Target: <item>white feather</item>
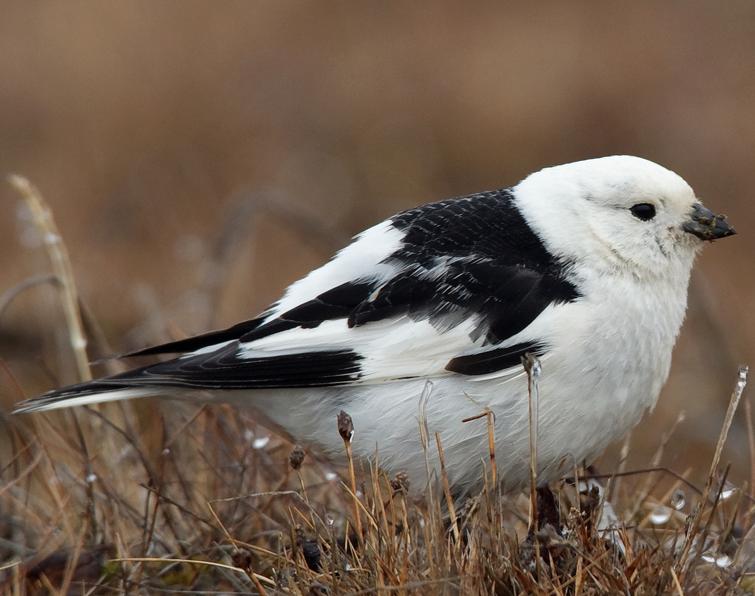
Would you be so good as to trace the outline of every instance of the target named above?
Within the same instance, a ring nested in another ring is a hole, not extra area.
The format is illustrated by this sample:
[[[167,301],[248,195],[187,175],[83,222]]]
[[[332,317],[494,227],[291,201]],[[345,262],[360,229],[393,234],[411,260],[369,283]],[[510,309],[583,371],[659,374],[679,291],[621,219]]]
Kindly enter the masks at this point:
[[[90,405],[114,401],[128,400],[138,398],[156,395],[160,393],[159,389],[151,388],[147,389],[133,388],[99,392],[74,396],[63,399],[54,399],[46,402],[43,397],[40,401],[28,401],[22,406],[14,410],[14,413],[28,413],[40,411],[48,411],[70,407]]]

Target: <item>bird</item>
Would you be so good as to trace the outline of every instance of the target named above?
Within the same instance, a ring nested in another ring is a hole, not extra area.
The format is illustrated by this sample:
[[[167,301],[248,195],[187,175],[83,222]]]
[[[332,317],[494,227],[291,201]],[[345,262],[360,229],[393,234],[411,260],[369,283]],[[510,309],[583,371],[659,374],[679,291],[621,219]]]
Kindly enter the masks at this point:
[[[15,414],[127,399],[153,397],[228,403],[251,409],[262,423],[335,461],[342,461],[344,447],[335,425],[339,412],[348,412],[353,422],[352,452],[359,459],[377,457],[387,473],[403,473],[413,487],[427,487],[440,470],[434,441],[422,443],[420,426],[441,440],[447,477],[455,498],[468,495],[482,486],[489,434],[486,423],[472,420],[483,412],[492,414],[498,476],[504,491],[521,490],[530,480],[530,405],[536,398],[537,483],[560,479],[577,465],[594,460],[613,442],[631,430],[655,403],[669,374],[673,348],[685,315],[692,264],[704,243],[736,234],[727,219],[705,208],[683,177],[647,159],[620,154],[542,168],[514,186],[457,197],[403,211],[363,231],[329,261],[287,288],[281,298],[258,316],[227,328],[143,349],[122,357],[171,355],[169,359],[99,379],[54,390],[16,405]],[[536,378],[522,366],[523,357],[537,364]]]

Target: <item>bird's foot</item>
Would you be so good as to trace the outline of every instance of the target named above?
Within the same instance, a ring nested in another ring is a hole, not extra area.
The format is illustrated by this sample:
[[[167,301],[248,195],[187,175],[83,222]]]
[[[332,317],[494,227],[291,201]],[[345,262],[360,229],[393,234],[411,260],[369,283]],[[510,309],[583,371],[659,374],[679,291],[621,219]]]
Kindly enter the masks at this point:
[[[561,535],[561,518],[558,501],[548,485],[537,488],[536,500],[537,516],[537,530],[542,530],[549,526],[553,528],[558,535]]]

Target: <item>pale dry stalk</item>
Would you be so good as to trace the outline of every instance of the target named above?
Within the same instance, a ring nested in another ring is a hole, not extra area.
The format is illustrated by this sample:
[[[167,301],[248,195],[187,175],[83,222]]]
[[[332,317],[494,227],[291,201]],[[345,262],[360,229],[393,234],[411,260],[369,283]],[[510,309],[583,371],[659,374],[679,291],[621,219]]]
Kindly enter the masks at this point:
[[[489,458],[491,466],[491,475],[493,490],[495,490],[498,485],[497,476],[497,468],[495,452],[495,429],[494,425],[495,419],[494,413],[490,410],[487,410],[486,413],[488,438]]]
[[[358,498],[356,478],[351,442],[354,434],[354,429],[353,422],[349,414],[341,410],[337,417],[338,431],[344,443],[349,467],[350,484],[354,506],[354,515],[355,529],[360,543],[363,538],[359,498]]]
[[[87,342],[83,330],[78,297],[67,249],[58,230],[50,209],[39,191],[28,179],[15,174],[8,177],[9,182],[20,194],[28,206],[34,222],[42,238],[52,265],[54,275],[59,281],[60,295],[69,335],[70,344],[73,352],[80,381],[87,381],[92,379],[86,350]]]
[[[705,504],[709,500],[718,469],[723,448],[733,421],[735,413],[747,383],[749,369],[746,365],[739,368],[737,381],[731,395],[730,400],[711,464],[707,480],[701,497],[700,504],[690,526],[682,552],[675,567],[682,582],[691,562],[689,554],[699,529],[703,514]]]
[[[537,446],[538,424],[538,380],[540,375],[541,367],[539,360],[532,353],[528,353],[521,359],[528,378],[528,414],[530,465],[530,489],[529,494],[530,500],[529,531],[534,533],[537,529],[538,514],[537,507]]]
[[[444,492],[448,507],[452,530],[457,543],[457,545],[460,538],[459,527],[453,499],[450,490],[450,485],[446,468],[444,454],[439,433],[436,431],[435,436],[439,459],[440,463],[441,477]]]

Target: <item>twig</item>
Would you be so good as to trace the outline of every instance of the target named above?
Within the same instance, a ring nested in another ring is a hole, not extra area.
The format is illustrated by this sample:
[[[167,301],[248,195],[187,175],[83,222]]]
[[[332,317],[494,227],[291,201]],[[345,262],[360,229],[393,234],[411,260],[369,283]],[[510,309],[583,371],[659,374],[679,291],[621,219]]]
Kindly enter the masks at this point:
[[[720,502],[722,493],[725,488],[726,482],[730,469],[730,465],[727,465],[721,477],[720,483],[711,509],[699,540],[697,550],[694,559],[698,559],[701,555],[707,538],[708,537],[715,513]]]
[[[79,445],[83,462],[85,475],[85,483],[87,498],[86,510],[89,517],[89,529],[91,532],[91,537],[94,542],[97,538],[98,528],[96,510],[96,502],[94,490],[94,480],[95,476],[92,465],[92,461],[86,441],[77,416],[70,412],[73,425]]]
[[[665,448],[670,441],[677,428],[685,420],[685,415],[682,410],[678,415],[671,427],[662,434],[661,440],[650,462],[652,468],[659,467]],[[643,484],[642,488],[636,491],[636,496],[633,508],[629,513],[629,517],[634,517],[639,511],[653,489],[652,481],[652,477],[648,476]]]
[[[462,419],[461,423],[466,423],[478,420],[482,418],[486,418],[487,428],[489,459],[491,466],[491,475],[493,488],[497,486],[497,468],[495,454],[495,432],[494,428],[495,416],[494,412],[488,408],[485,408],[485,410],[479,414]]]
[[[419,428],[420,440],[424,455],[427,480],[426,488],[431,512],[435,510],[434,493],[432,489],[432,471],[428,452],[429,448],[429,430],[427,422],[426,410],[432,389],[432,381],[426,381],[419,401]]]
[[[177,563],[194,564],[220,568],[236,572],[247,576],[247,572],[242,568],[230,565],[209,561],[188,559],[178,558],[180,559],[172,558],[138,557],[120,558],[110,559],[111,562],[148,562],[171,563]],[[271,579],[259,574],[253,573],[254,577],[261,582],[273,587],[277,584]]]
[[[13,174],[8,177],[9,184],[21,194],[30,209],[34,222],[42,236],[56,278],[60,280],[60,293],[68,330],[70,344],[73,351],[80,381],[87,381],[92,379],[86,351],[87,342],[83,330],[76,287],[66,246],[63,242],[53,218],[52,213],[39,191],[24,177]]]
[[[49,283],[56,285],[60,285],[59,278],[51,274],[40,274],[28,278],[20,282],[13,287],[7,290],[0,295],[0,317],[2,317],[6,310],[16,297],[28,289]]]
[[[88,530],[86,521],[80,529],[74,548],[73,554],[67,561],[62,582],[58,593],[66,594],[70,593],[71,582],[72,582],[77,565],[78,565],[84,543],[84,538]]]
[[[427,380],[424,385],[418,404],[419,410],[418,424],[420,441],[422,447],[426,474],[426,492],[428,500],[430,523],[425,524],[424,530],[427,538],[430,536],[430,528],[436,528],[436,515],[438,508],[435,498],[435,486],[433,483],[433,471],[430,463],[429,450],[430,443],[428,422],[427,421],[427,406],[432,392],[433,386],[432,382]],[[426,545],[428,553],[428,560],[432,561],[435,557],[435,546],[431,540],[426,540]],[[434,573],[434,567],[431,567]]]
[[[267,497],[288,496],[294,497],[301,501],[303,504],[307,505],[306,502],[298,491],[292,490],[285,490],[281,491],[266,491],[251,493],[243,495],[209,500],[208,503],[212,503],[231,502],[251,498]]]
[[[671,567],[670,570],[674,584],[676,590],[679,596],[684,596],[684,592],[680,582],[677,574],[673,567]]]
[[[627,477],[646,474],[659,473],[667,474],[684,484],[698,495],[702,494],[702,490],[698,488],[695,484],[688,480],[681,474],[669,468],[662,466],[654,466],[652,467],[601,474],[584,474],[580,476],[581,480],[597,479],[595,480]]]
[[[753,426],[753,417],[750,398],[748,397],[744,402],[745,413],[747,433],[750,462],[750,491],[755,490],[755,429]]]
[[[486,413],[488,438],[489,458],[491,466],[491,477],[493,490],[496,490],[498,486],[498,481],[496,457],[495,452],[495,416],[492,410],[488,410]]]
[[[33,471],[39,463],[42,457],[42,452],[37,452],[34,457],[31,463],[25,468],[14,478],[0,487],[0,496],[24,479],[27,475]]]
[[[235,552],[239,552],[240,550],[236,541],[224,525],[212,506],[211,502],[207,502],[208,509],[213,517],[232,546]],[[258,577],[252,570],[250,565],[250,563],[244,571],[254,584],[261,596],[265,596],[267,593],[263,586],[262,586]]]

